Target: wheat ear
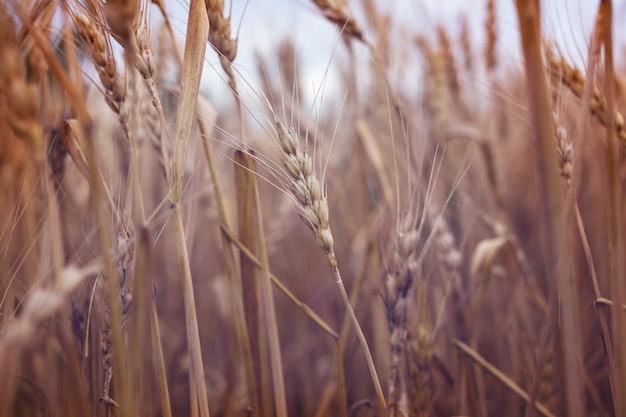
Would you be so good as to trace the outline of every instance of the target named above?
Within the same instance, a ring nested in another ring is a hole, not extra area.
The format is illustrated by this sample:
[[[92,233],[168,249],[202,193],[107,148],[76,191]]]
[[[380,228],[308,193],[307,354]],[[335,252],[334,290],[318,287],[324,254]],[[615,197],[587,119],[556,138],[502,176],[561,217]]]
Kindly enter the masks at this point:
[[[299,141],[294,132],[288,131],[278,118],[274,116],[281,148],[283,165],[288,173],[290,190],[298,202],[297,211],[307,225],[313,232],[320,247],[326,254],[338,287],[343,302],[350,317],[359,341],[362,347],[376,392],[383,417],[386,416],[386,403],[370,350],[357,318],[351,305],[341,277],[336,256],[334,252],[334,241],[329,222],[329,211],[327,199],[322,190],[321,184],[314,172],[312,157],[300,147]]]
[[[410,301],[411,291],[417,273],[418,265],[415,255],[418,239],[418,234],[414,227],[414,222],[411,215],[407,214],[399,226],[397,233],[396,243],[391,264],[385,279],[386,300],[390,332],[390,357],[389,384],[389,397],[390,405],[395,408],[399,401],[398,386],[400,361],[406,345],[408,333],[407,323],[408,309]]]

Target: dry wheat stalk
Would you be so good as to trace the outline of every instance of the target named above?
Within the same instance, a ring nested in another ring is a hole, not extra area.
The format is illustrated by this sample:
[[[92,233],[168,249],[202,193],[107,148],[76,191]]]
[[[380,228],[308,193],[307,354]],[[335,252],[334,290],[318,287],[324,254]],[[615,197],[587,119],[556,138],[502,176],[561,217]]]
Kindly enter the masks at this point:
[[[540,196],[539,222],[541,226],[542,240],[546,252],[543,267],[545,279],[555,279],[558,284],[562,322],[563,352],[565,391],[567,402],[567,413],[574,417],[583,416],[585,408],[584,403],[583,370],[579,359],[582,351],[582,344],[578,300],[578,289],[571,274],[572,266],[570,248],[571,238],[567,230],[571,205],[567,205],[563,196],[560,174],[556,165],[557,155],[553,137],[552,104],[542,51],[540,6],[538,2],[519,0],[516,4],[521,37],[521,47],[523,52],[533,139],[536,150],[535,156],[536,170],[540,175],[538,183]]]

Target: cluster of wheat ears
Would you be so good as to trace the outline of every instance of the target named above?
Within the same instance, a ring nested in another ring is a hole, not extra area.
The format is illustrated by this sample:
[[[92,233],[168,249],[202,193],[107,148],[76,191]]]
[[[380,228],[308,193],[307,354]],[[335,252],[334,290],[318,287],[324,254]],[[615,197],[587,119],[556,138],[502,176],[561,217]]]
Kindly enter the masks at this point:
[[[497,1],[485,0],[484,42],[476,43],[465,15],[454,27],[433,23],[429,30],[397,31],[394,15],[380,10],[375,1],[316,0],[298,5],[323,18],[346,58],[332,62],[342,75],[340,99],[315,102],[316,111],[304,108],[298,49],[291,39],[276,39],[275,55],[257,57],[262,86],[256,87],[237,69],[238,41],[224,0],[189,0],[187,21],[173,26],[165,0],[1,0],[0,9],[0,416],[342,416],[626,416],[626,279],[622,196],[626,175],[620,160],[626,147],[624,119],[626,76],[615,69],[611,0],[600,0],[580,69],[543,30],[539,0],[516,0],[519,61],[502,60]],[[199,92],[203,71],[218,71],[232,93],[217,104]],[[414,91],[398,80],[421,77]],[[221,68],[206,68],[208,56],[219,57]],[[184,31],[184,46],[178,44],[177,31]]]

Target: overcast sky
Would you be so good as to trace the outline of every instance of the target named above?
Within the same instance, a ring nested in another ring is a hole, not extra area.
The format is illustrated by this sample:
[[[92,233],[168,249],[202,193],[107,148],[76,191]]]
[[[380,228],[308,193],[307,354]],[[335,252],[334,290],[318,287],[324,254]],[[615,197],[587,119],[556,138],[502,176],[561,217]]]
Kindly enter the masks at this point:
[[[297,47],[304,93],[308,96],[305,100],[310,101],[315,89],[319,88],[329,67],[330,71],[325,82],[325,94],[336,94],[339,83],[333,67],[345,62],[345,48],[338,41],[338,31],[322,17],[311,0],[234,0],[232,6],[232,24],[234,33],[241,27],[239,34],[239,52],[235,62],[243,78],[259,87],[255,56],[255,51],[272,58],[281,39],[288,36],[295,41]],[[436,24],[443,23],[453,38],[457,37],[459,19],[462,14],[467,16],[471,27],[475,53],[480,53],[484,40],[485,0],[377,0],[380,9],[391,12],[398,28],[403,28],[410,33],[422,32],[433,35]],[[598,1],[588,0],[543,0],[543,30],[549,39],[553,39],[573,61],[580,63],[597,8]],[[502,62],[514,62],[519,59],[519,38],[513,0],[496,0],[498,18],[498,51]],[[203,87],[212,97],[221,96],[226,89],[225,84],[220,78],[221,71],[215,52],[208,51]],[[174,0],[166,3],[174,25],[180,33],[181,43],[185,25],[188,0]],[[622,22],[626,16],[625,0],[615,1],[615,22]],[[358,1],[347,0],[357,19],[364,21]],[[617,27],[616,34],[619,48],[623,47],[624,32]],[[418,52],[412,45],[406,45],[411,50]],[[226,0],[226,8],[230,7],[230,1]]]

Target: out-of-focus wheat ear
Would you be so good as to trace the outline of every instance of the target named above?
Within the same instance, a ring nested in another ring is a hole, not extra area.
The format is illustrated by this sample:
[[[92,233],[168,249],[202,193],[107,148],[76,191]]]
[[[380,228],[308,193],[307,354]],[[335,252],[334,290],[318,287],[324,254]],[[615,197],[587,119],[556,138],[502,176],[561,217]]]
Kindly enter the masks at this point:
[[[466,72],[472,73],[473,68],[472,45],[470,35],[470,30],[469,23],[467,15],[463,14],[460,19],[460,28],[459,43],[461,47],[463,54],[463,66]]]
[[[1,415],[13,415],[8,411],[13,404],[15,390],[14,377],[19,370],[23,352],[33,340],[37,338],[43,322],[52,318],[67,305],[68,300],[76,290],[86,279],[99,271],[99,265],[90,265],[80,270],[74,266],[65,267],[60,273],[59,280],[51,285],[44,285],[43,280],[30,289],[29,293],[22,302],[19,315],[13,315],[5,322],[0,335],[0,370],[4,376],[3,388],[0,392],[0,409]]]
[[[236,86],[235,75],[232,69],[232,63],[236,57],[238,49],[238,39],[231,37],[231,31],[230,16],[226,17],[224,13],[224,0],[205,0],[207,12],[210,24],[209,36],[208,40],[218,53],[222,67],[229,77],[229,82],[232,89],[236,90]]]
[[[444,127],[448,121],[449,115],[449,98],[446,71],[445,58],[442,50],[438,49],[430,58],[429,69],[429,74],[432,84],[430,91],[430,104],[433,113],[435,134],[439,137]]]
[[[487,0],[486,9],[485,32],[486,30],[487,40],[485,48],[485,67],[489,72],[494,70],[498,64],[497,55],[497,20],[495,4],[495,0]]]
[[[139,52],[138,42],[136,32],[140,22],[140,0],[113,0],[105,2],[103,7],[104,15],[109,28],[110,32],[115,38],[124,48],[130,61],[136,64]]]
[[[562,337],[563,342],[565,391],[568,415],[575,417],[582,415],[584,408],[584,390],[580,357],[582,353],[577,288],[576,282],[570,278],[572,265],[569,253],[569,242],[567,222],[569,218],[563,195],[560,176],[557,163],[558,159],[553,137],[552,106],[543,60],[542,51],[539,3],[532,0],[518,0],[516,4],[519,23],[528,89],[529,102],[533,139],[536,149],[536,167],[539,178],[540,208],[540,227],[542,231],[542,246],[546,251],[546,260],[541,270],[545,277],[556,278],[561,298]]]
[[[284,38],[278,46],[277,54],[279,71],[284,85],[297,101],[302,96],[302,92],[300,80],[300,74],[295,44],[290,38]],[[297,113],[297,109],[292,109],[292,114]]]
[[[385,302],[387,306],[390,334],[389,346],[390,350],[390,357],[388,399],[391,417],[397,415],[401,396],[400,365],[405,349],[408,334],[407,319],[410,306],[412,290],[418,271],[418,265],[415,252],[418,244],[418,235],[412,213],[408,213],[399,223],[396,233],[396,241],[389,269],[385,277]]]
[[[336,25],[343,35],[348,39],[355,39],[364,42],[363,31],[361,27],[354,18],[349,9],[345,0],[312,0],[322,13],[325,18]]]
[[[29,82],[27,78],[25,63],[14,43],[14,25],[11,16],[0,16],[2,19],[1,23],[9,28],[5,31],[10,35],[0,40],[0,60],[5,63],[0,73],[0,91],[4,98],[3,103],[5,118],[16,138],[22,140],[34,159],[43,162],[44,152],[43,130],[39,121],[40,107],[40,92],[38,86]]]
[[[558,402],[558,395],[555,384],[557,380],[556,362],[554,346],[553,343],[550,343],[544,355],[545,356],[541,370],[539,387],[538,388],[537,399],[543,404],[545,404],[546,408],[552,412],[557,412]]]
[[[170,19],[165,7],[165,2],[162,0],[152,0],[152,3],[156,5],[161,13],[164,21],[165,27],[169,37],[169,41],[171,44],[171,46],[174,50],[174,54],[179,65],[182,65],[183,58],[182,53],[178,44],[173,28],[171,24]],[[162,68],[159,64],[156,68]],[[156,54],[160,57],[163,56],[160,54]]]
[[[576,96],[586,102],[585,97],[585,90],[587,83],[586,77],[581,72],[566,61],[564,57],[558,57],[549,47],[545,47],[544,52],[547,63],[547,67],[551,75],[561,82]],[[588,99],[588,111],[603,125],[607,127],[612,125],[616,136],[619,140],[622,147],[626,145],[626,129],[622,113],[615,107],[614,114],[613,124],[609,124],[608,119],[608,112],[606,96],[594,82],[594,77],[590,77],[589,83],[590,95]],[[590,50],[590,69],[595,71],[595,64],[599,56],[599,49],[595,51],[593,39]],[[597,44],[597,49],[601,46]]]
[[[454,279],[459,279],[460,271],[463,261],[463,255],[460,250],[447,222],[442,216],[439,216],[433,220],[433,230],[434,246],[438,259],[451,275],[455,275]]]
[[[439,24],[437,27],[437,32],[439,40],[439,45],[442,52],[445,65],[445,71],[448,89],[450,92],[454,103],[460,103],[460,86],[458,78],[458,71],[457,66],[449,36],[444,26]]]
[[[433,48],[431,44],[428,40],[423,34],[418,34],[414,40],[416,45],[422,57],[425,62],[429,62],[434,52]]]
[[[430,415],[433,401],[432,378],[432,364],[433,354],[429,335],[424,327],[420,326],[415,331],[409,334],[406,346],[407,383],[408,417],[426,417]]]
[[[561,124],[558,114],[554,111],[553,117],[558,159],[560,168],[560,173],[567,187],[569,188],[571,184],[573,170],[574,156],[574,146],[568,135],[567,129]]]
[[[49,73],[57,83],[65,98],[67,99],[70,106],[75,113],[77,118],[86,126],[91,126],[91,118],[88,112],[85,103],[85,99],[80,90],[72,81],[68,75],[65,67],[59,62],[58,57],[54,54],[50,48],[48,40],[44,36],[39,29],[33,29],[31,23],[27,20],[22,22],[25,27],[29,29],[28,33],[35,47],[39,49],[49,69]]]

